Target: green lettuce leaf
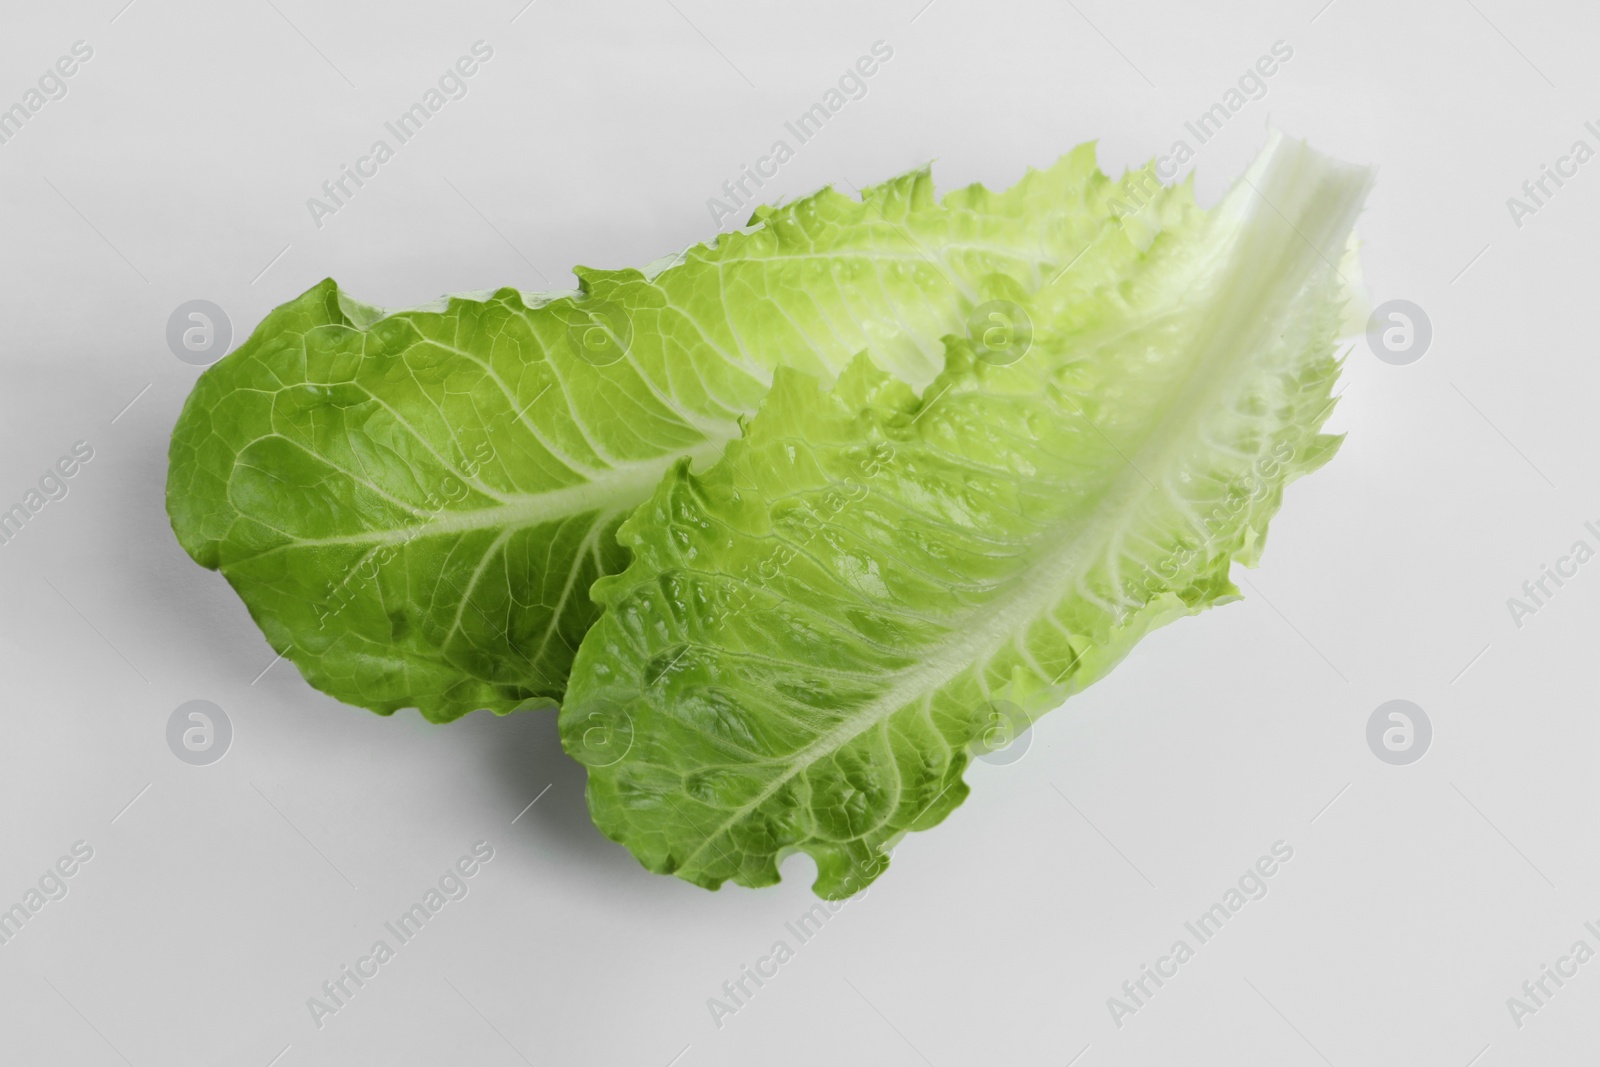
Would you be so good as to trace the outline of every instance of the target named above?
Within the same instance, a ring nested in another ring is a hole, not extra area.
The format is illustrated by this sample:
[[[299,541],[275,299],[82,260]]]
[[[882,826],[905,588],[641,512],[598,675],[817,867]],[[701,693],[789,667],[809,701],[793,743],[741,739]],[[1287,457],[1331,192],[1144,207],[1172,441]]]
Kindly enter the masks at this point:
[[[840,899],[871,883],[904,833],[933,827],[965,799],[968,762],[1109,671],[1149,629],[1237,597],[1229,565],[1256,562],[1286,483],[1329,460],[1339,440],[1322,433],[1340,363],[1333,354],[1348,290],[1339,267],[1371,175],[1277,137],[1236,188],[1197,224],[1166,228],[1091,302],[1066,276],[1033,292],[992,279],[992,294],[1017,302],[1033,321],[1033,348],[1015,362],[994,361],[970,338],[949,338],[944,370],[921,394],[863,356],[831,388],[799,371],[782,368],[760,411],[718,462],[699,474],[682,460],[618,532],[633,561],[593,587],[606,612],[582,642],[560,719],[564,747],[588,767],[587,797],[595,823],[650,868],[708,887],[775,883],[783,857],[802,850],[816,861],[818,894]]]
[[[831,379],[860,351],[906,382],[923,385],[940,369],[943,335],[961,332],[996,278],[1033,291],[1071,266],[1056,288],[1088,292],[1117,279],[1158,233],[1194,215],[1189,189],[1159,190],[1147,168],[1115,184],[1098,171],[1089,145],[999,194],[972,185],[937,200],[926,169],[849,196],[828,189],[786,207],[758,209],[749,228],[642,270],[578,270],[578,292],[528,295],[507,288],[396,313],[362,305],[327,280],[271,313],[242,346],[201,375],[172,434],[167,499],[171,523],[185,551],[229,580],[274,649],[295,663],[313,685],[341,700],[386,714],[413,705],[433,721],[449,721],[480,707],[502,712],[560,700],[576,648],[600,610],[587,593],[594,580],[627,564],[616,527],[678,462],[711,463],[756,408],[780,366]]]

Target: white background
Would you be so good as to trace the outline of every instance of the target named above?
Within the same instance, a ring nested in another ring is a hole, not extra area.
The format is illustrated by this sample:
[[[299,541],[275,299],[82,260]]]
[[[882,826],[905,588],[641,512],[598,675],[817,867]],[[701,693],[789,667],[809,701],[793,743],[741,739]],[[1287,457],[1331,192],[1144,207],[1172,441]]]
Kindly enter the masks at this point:
[[[1505,603],[1597,521],[1594,232],[1600,219],[1600,162],[1591,163],[1518,229],[1505,202],[1600,119],[1593,8],[1501,0],[1122,3],[717,3],[707,0],[390,2],[74,0],[6,7],[0,34],[0,107],[14,102],[78,39],[95,55],[0,153],[0,508],[14,503],[79,439],[96,455],[0,554],[0,907],[11,904],[78,839],[95,857],[0,955],[0,1061],[94,1065],[595,1064],[1008,1064],[1540,1065],[1591,1062],[1600,1052],[1600,960],[1588,964],[1518,1029],[1505,1002],[1600,920],[1594,668],[1600,561],[1590,564],[1519,630]],[[1245,600],[1155,633],[1108,679],[1043,721],[1015,766],[975,766],[972,798],[939,829],[902,842],[891,870],[718,1029],[705,1003],[811,905],[809,860],[794,858],[778,888],[711,892],[646,872],[588,823],[581,768],[560,752],[551,715],[475,716],[445,728],[340,706],[272,654],[225,581],[186,559],[162,510],[167,435],[198,372],[167,350],[166,319],[183,300],[215,300],[243,338],[267,310],[330,275],[360,300],[397,308],[457,290],[568,287],[570,265],[637,266],[713,234],[706,203],[880,38],[895,56],[765,190],[775,197],[877,181],[934,158],[941,189],[979,180],[999,188],[1087,139],[1113,174],[1165,150],[1278,39],[1295,54],[1196,160],[1201,201],[1212,203],[1276,126],[1380,172],[1361,230],[1372,300],[1412,299],[1429,313],[1436,337],[1420,363],[1390,367],[1356,344],[1333,425],[1350,436],[1334,464],[1293,488]],[[470,889],[318,1030],[305,1002],[477,839],[496,849]],[[495,50],[472,84],[319,230],[304,204],[479,38]],[[1106,1003],[1278,839],[1295,858],[1136,1015],[1115,1027]],[[1393,768],[1366,748],[1367,716],[1396,696],[1426,709],[1436,737],[1420,763]],[[220,763],[192,768],[166,748],[167,717],[195,697],[224,707],[236,736]]]

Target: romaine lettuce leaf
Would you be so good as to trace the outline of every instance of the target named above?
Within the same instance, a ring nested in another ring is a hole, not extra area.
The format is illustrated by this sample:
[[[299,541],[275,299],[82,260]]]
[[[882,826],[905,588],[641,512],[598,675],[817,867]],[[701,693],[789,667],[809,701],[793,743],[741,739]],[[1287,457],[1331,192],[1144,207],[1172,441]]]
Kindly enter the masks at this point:
[[[271,313],[243,345],[200,376],[172,435],[167,501],[173,529],[192,558],[227,577],[272,645],[320,690],[384,714],[411,705],[436,722],[482,708],[501,712],[560,700],[575,649],[600,610],[587,595],[592,581],[625,565],[615,528],[678,461],[712,462],[757,406],[780,365],[830,379],[857,353],[916,386],[938,372],[943,335],[964,332],[982,293],[1004,278],[1032,292],[1070,266],[1055,288],[1086,293],[1120,280],[1157,233],[1194,216],[1188,189],[1160,190],[1147,168],[1115,184],[1098,171],[1089,145],[999,194],[971,186],[936,200],[926,169],[865,190],[859,200],[828,189],[786,207],[758,209],[750,227],[643,270],[577,270],[582,288],[573,294],[522,294],[509,288],[395,313],[360,304],[327,280]]]
[[[682,459],[617,534],[633,561],[593,587],[606,612],[583,640],[560,719],[564,747],[589,768],[587,798],[596,824],[650,868],[708,887],[775,883],[782,858],[799,849],[816,860],[816,892],[833,899],[859,891],[885,868],[887,850],[906,832],[935,826],[966,798],[965,768],[998,728],[1019,729],[1108,671],[1151,628],[1237,597],[1229,565],[1256,562],[1286,483],[1326,462],[1339,440],[1321,433],[1339,369],[1334,350],[1348,288],[1339,268],[1371,175],[1277,137],[1245,177],[1198,225],[1169,228],[1090,302],[1068,277],[1033,290],[992,279],[993,293],[1023,305],[1034,323],[1033,349],[1011,364],[988,361],[969,338],[950,337],[944,370],[921,394],[861,356],[833,387],[785,367],[742,437],[701,474]]]

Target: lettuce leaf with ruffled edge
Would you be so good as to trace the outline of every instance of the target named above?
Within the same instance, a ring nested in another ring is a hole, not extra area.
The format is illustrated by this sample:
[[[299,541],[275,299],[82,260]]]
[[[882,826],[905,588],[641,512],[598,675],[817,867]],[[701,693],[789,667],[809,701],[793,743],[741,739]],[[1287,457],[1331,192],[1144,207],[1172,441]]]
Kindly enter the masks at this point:
[[[783,367],[759,412],[719,461],[698,474],[682,459],[617,534],[633,561],[593,587],[605,612],[580,647],[560,721],[564,747],[588,767],[587,799],[596,825],[650,868],[708,887],[775,883],[783,857],[801,850],[816,860],[818,894],[837,899],[861,890],[886,868],[888,850],[907,832],[934,827],[965,799],[968,762],[1107,672],[1152,628],[1239,596],[1229,576],[1232,561],[1255,564],[1286,484],[1329,460],[1339,440],[1321,432],[1340,365],[1333,352],[1349,289],[1339,267],[1371,175],[1277,137],[1243,179],[1199,225],[1166,229],[1089,303],[1069,275],[1032,291],[1004,276],[986,279],[986,296],[1016,302],[1033,322],[1032,348],[1014,362],[995,362],[969,337],[948,338],[943,372],[919,393],[864,353],[834,385]]]
[[[578,270],[578,292],[528,295],[508,288],[400,312],[360,304],[327,280],[271,313],[242,346],[201,375],[172,434],[167,502],[173,530],[192,559],[226,576],[271,644],[324,693],[382,714],[414,706],[432,721],[449,721],[480,707],[501,713],[560,700],[575,650],[601,609],[587,595],[591,583],[628,563],[615,529],[679,461],[709,465],[756,409],[780,366],[830,380],[860,351],[907,383],[925,385],[940,369],[943,335],[965,333],[982,291],[998,277],[1032,293],[1055,277],[1056,290],[1088,294],[1120,280],[1156,234],[1195,218],[1189,189],[1160,189],[1148,167],[1114,183],[1095,167],[1092,145],[1082,147],[1002,193],[972,185],[936,200],[929,173],[920,169],[851,197],[829,189],[787,206],[757,210],[749,227],[642,270]]]

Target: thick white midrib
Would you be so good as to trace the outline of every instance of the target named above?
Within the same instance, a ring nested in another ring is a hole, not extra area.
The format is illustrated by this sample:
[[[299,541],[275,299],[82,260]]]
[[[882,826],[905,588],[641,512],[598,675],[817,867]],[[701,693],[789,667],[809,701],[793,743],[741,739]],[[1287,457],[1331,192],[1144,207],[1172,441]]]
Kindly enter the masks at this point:
[[[1091,515],[1066,531],[1053,549],[1040,555],[1039,562],[1014,579],[1017,595],[991,603],[978,618],[955,628],[953,638],[929,649],[884,692],[786,761],[784,770],[751,801],[737,809],[680,862],[685,870],[706,848],[802,772],[920,698],[937,692],[963,673],[995,655],[1022,630],[1059,605],[1085,573],[1103,557],[1105,549],[1139,517],[1139,509],[1161,481],[1159,473],[1183,448],[1193,444],[1205,417],[1217,409],[1209,398],[1238,387],[1252,369],[1249,363],[1276,325],[1277,317],[1240,315],[1233,320],[1214,319],[1203,338],[1209,346],[1173,393],[1175,403],[1161,404],[1161,411],[1180,411],[1178,418],[1159,417],[1134,458],[1125,463]],[[1319,264],[1313,259],[1294,262],[1297,272],[1276,277],[1270,296],[1284,298],[1274,305],[1281,316]],[[1242,242],[1229,246],[1228,255],[1242,255]]]
[[[967,620],[952,630],[955,636],[922,652],[916,664],[898,673],[894,685],[787,760],[782,773],[764,788],[757,797],[724,820],[679,866],[684,869],[720,836],[755,810],[795,777],[920,698],[936,692],[968,670],[999,652],[1017,633],[1059,605],[1078,580],[1091,567],[1151,489],[1139,472],[1149,468],[1144,464],[1125,464],[1091,516],[1064,535],[1054,551],[1042,553],[1038,563],[1013,579],[1016,596],[996,599],[975,620]],[[1148,447],[1139,452],[1140,460],[1147,460]],[[1092,538],[1097,528],[1103,536]]]
[[[619,513],[630,509],[646,499],[672,465],[687,455],[698,470],[720,457],[728,439],[710,441],[693,449],[609,469],[601,478],[587,483],[512,498],[508,503],[474,510],[445,512],[425,522],[396,528],[367,530],[360,533],[323,538],[295,539],[255,554],[252,559],[282,551],[309,547],[347,545],[377,545],[406,542],[421,538],[486,529],[512,529],[535,525],[561,517],[598,512]]]

